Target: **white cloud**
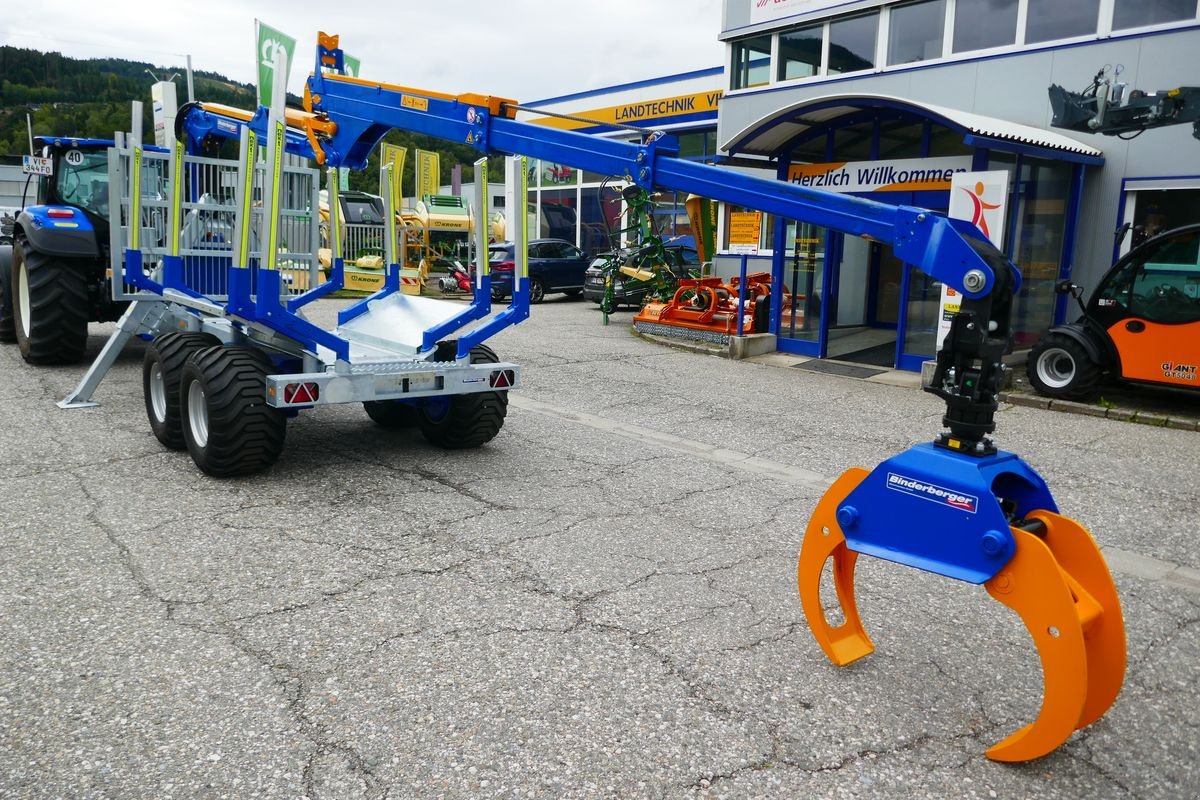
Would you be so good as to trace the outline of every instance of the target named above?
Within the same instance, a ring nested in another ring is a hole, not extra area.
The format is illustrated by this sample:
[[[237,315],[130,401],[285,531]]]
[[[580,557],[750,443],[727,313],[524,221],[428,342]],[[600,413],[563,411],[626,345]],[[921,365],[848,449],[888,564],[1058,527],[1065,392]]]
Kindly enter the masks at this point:
[[[724,52],[718,41],[721,0],[508,0],[440,0],[330,3],[311,0],[240,2],[233,0],[184,1],[157,4],[63,0],[34,15],[7,14],[0,18],[0,44],[58,51],[73,57],[120,57],[176,67],[191,53],[194,69],[217,71],[242,82],[254,81],[254,17],[297,38],[297,53],[289,88],[298,94],[312,65],[317,30],[340,34],[342,47],[363,61],[363,77],[446,92],[477,92],[511,97],[523,102],[674,73],[719,66]]]

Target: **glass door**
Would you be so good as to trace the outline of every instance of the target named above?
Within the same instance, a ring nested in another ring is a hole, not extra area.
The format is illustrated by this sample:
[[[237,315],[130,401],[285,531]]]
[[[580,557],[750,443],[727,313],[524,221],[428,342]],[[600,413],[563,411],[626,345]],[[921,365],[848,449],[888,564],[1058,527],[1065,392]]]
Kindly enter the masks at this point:
[[[784,255],[782,309],[779,328],[779,350],[817,357],[824,357],[827,335],[827,323],[822,312],[822,300],[829,260],[829,244],[832,237],[825,228],[791,220],[788,224],[787,239],[792,248]]]

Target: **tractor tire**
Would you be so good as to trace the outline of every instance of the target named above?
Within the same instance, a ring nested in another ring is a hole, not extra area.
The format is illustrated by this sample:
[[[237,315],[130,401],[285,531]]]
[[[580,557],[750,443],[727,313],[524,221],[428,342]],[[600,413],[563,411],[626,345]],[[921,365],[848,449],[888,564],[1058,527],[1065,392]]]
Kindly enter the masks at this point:
[[[277,460],[283,449],[286,433],[286,416],[282,411],[267,405],[265,377],[272,371],[271,362],[264,352],[252,347],[219,346],[196,351],[183,368],[179,391],[182,428],[187,448],[193,460],[200,469],[213,477],[224,478],[253,474],[267,469]]]
[[[11,245],[2,245],[0,249],[0,343],[6,343],[10,344],[16,342],[15,322],[13,316],[13,307],[11,287],[12,272],[11,268],[12,250]]]
[[[391,429],[411,428],[417,425],[420,417],[420,413],[417,407],[411,403],[399,400],[385,400],[381,401],[367,401],[363,403],[364,409],[371,420],[381,427]]]
[[[447,449],[465,449],[480,447],[495,437],[503,426],[507,411],[508,399],[506,391],[454,395],[430,399],[421,406],[418,421],[422,434],[432,444]],[[470,358],[471,363],[498,363],[499,359],[492,349],[484,345],[477,345],[471,349]]]
[[[182,450],[186,448],[182,425],[182,407],[180,399],[180,386],[183,369],[191,355],[200,350],[221,345],[220,339],[210,334],[194,332],[169,332],[156,338],[145,352],[143,368],[143,385],[145,405],[152,432],[167,449]]]
[[[1044,336],[1031,350],[1026,367],[1028,379],[1035,390],[1044,395],[1055,398],[1076,398],[1088,395],[1096,386],[1102,374],[1101,366],[1093,361],[1083,346],[1073,338],[1062,334],[1051,333]]]
[[[29,248],[23,236],[17,238],[14,245],[11,279],[13,316],[17,344],[25,361],[37,365],[71,364],[80,362],[84,354],[87,340],[89,308],[87,281],[81,270],[72,268],[70,261],[45,255]]]

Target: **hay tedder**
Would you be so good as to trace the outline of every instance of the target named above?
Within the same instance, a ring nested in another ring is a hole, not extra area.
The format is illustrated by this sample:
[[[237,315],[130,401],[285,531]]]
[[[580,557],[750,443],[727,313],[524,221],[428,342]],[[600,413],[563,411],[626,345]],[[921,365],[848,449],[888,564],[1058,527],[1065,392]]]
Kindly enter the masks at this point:
[[[340,312],[338,328],[324,331],[301,315],[305,304],[336,289],[338,266],[331,281],[294,294],[284,290],[286,270],[311,269],[318,234],[304,208],[316,206],[316,172],[282,164],[285,142],[324,167],[361,168],[386,131],[396,128],[468,144],[484,153],[519,154],[627,180],[648,192],[658,188],[697,195],[891,244],[897,256],[960,291],[964,297],[925,389],[945,401],[944,432],[868,470],[850,469],[820,499],[805,535],[798,568],[800,597],[810,627],[829,659],[842,666],[873,650],[856,610],[853,581],[856,556],[865,554],[979,585],[1020,615],[1038,647],[1046,684],[1038,719],[986,751],[991,759],[1020,762],[1047,754],[1111,707],[1122,684],[1126,651],[1122,615],[1113,582],[1095,541],[1080,525],[1061,515],[1043,479],[1016,455],[998,450],[991,441],[1005,354],[1011,347],[1010,316],[1021,275],[972,225],[918,208],[886,205],[680,159],[675,139],[649,130],[638,142],[620,141],[535,125],[515,119],[524,108],[509,100],[473,94],[447,95],[346,76],[338,38],[321,34],[302,110],[283,111],[282,97],[240,129],[243,156],[234,167],[234,197],[202,191],[204,163],[188,161],[180,150],[159,159],[136,145],[113,152],[125,224],[112,226],[123,243],[114,262],[134,297],[140,325],[158,335],[147,358],[147,408],[167,443],[184,441],[201,467],[220,475],[263,468],[279,454],[285,413],[325,403],[363,401],[374,419],[393,425],[415,413],[429,436],[447,446],[474,446],[496,435],[518,368],[499,361],[482,342],[528,314],[528,271],[518,264],[511,306],[492,317],[487,262],[481,258],[470,306],[399,294],[393,268],[387,289]],[[754,274],[737,286],[701,281],[677,289],[672,315],[731,314],[754,329],[766,315],[747,311],[769,289],[768,277]],[[818,588],[829,560],[845,624],[829,625]],[[165,200],[144,194],[149,163],[162,172]],[[526,170],[510,162],[510,188],[523,199]],[[258,137],[269,145],[266,170],[255,167]]]

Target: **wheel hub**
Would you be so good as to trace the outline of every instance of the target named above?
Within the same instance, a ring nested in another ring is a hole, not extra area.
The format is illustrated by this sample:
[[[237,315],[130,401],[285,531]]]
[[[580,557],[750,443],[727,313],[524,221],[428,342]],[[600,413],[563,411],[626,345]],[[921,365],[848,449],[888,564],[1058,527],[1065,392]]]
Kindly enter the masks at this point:
[[[209,422],[206,396],[203,388],[199,382],[193,382],[188,386],[187,405],[188,424],[194,444],[203,449],[206,445],[209,433]]]
[[[154,363],[151,367],[149,378],[149,388],[151,407],[155,421],[161,423],[165,422],[167,415],[167,405],[165,381],[160,363]]]
[[[19,316],[21,331],[26,340],[31,336],[30,318],[31,314],[31,303],[27,268],[23,261],[17,271],[17,301],[20,311]]]
[[[1065,349],[1054,347],[1043,352],[1037,363],[1038,376],[1046,385],[1055,388],[1061,388],[1070,384],[1075,374],[1076,366],[1074,359]]]

